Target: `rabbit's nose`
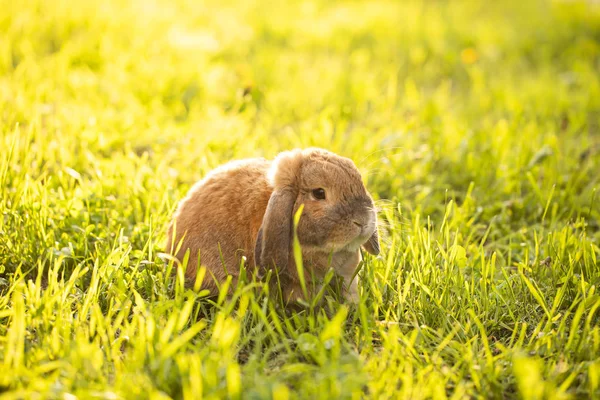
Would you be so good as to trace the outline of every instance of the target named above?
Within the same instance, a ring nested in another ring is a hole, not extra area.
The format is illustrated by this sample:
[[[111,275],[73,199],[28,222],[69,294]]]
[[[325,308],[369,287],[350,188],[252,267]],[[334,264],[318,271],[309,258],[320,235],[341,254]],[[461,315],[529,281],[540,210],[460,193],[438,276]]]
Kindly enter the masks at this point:
[[[364,224],[356,220],[351,221],[357,226],[362,229],[362,228],[364,225]]]

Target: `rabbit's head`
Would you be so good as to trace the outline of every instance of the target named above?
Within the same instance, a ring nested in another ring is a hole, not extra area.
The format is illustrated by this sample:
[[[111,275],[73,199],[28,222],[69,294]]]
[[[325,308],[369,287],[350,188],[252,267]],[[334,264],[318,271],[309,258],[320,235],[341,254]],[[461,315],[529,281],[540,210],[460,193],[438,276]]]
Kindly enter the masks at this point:
[[[255,259],[258,264],[269,268],[275,265],[281,272],[287,269],[290,258],[293,218],[300,206],[304,206],[297,228],[298,237],[303,251],[336,253],[342,251],[358,251],[360,246],[373,255],[379,254],[379,241],[377,229],[377,215],[372,198],[363,184],[359,171],[351,160],[321,149],[310,148],[280,153],[274,161],[269,172],[269,180],[273,188],[257,239],[255,251]]]

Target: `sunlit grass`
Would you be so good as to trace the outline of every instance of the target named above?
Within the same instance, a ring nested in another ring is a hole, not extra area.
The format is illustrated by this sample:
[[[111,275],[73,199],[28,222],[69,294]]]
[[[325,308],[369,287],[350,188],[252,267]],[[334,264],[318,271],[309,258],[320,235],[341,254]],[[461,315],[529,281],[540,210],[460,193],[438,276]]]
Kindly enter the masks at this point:
[[[600,6],[593,1],[449,2],[346,2],[118,1],[0,1],[0,397],[161,398],[472,398],[600,397],[600,222]],[[330,300],[328,311],[315,309],[286,315],[254,284],[239,286],[231,299],[222,296],[213,304],[171,276],[171,266],[163,255],[166,226],[178,200],[205,172],[230,159],[274,155],[283,149],[315,145],[355,159],[381,209],[382,253],[376,258],[367,255],[361,270],[360,302],[355,308]]]

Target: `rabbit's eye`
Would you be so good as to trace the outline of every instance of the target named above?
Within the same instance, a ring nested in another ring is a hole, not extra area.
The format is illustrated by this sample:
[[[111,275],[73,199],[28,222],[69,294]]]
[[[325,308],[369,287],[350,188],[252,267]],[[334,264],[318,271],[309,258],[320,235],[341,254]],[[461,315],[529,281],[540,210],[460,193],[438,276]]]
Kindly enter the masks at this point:
[[[313,197],[318,200],[324,200],[326,197],[325,190],[321,188],[317,188],[319,189],[313,189],[312,192]]]

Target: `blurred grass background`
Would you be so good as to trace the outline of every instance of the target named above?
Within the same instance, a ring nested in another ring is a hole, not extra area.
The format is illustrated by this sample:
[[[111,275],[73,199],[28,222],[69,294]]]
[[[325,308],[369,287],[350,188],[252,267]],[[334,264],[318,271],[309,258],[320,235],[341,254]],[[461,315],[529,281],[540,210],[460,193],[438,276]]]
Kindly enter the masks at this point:
[[[288,1],[86,1],[0,0],[0,369],[0,397],[62,397],[66,392],[84,398],[184,397],[309,398],[579,397],[600,396],[599,257],[600,101],[600,5],[592,1]],[[222,300],[207,312],[205,299],[173,283],[160,256],[166,225],[176,204],[190,186],[212,168],[233,158],[272,157],[281,150],[312,145],[324,147],[355,160],[382,209],[383,256],[367,259],[362,273],[361,304],[330,317],[313,311],[285,318],[263,299],[240,287],[235,301]]]

